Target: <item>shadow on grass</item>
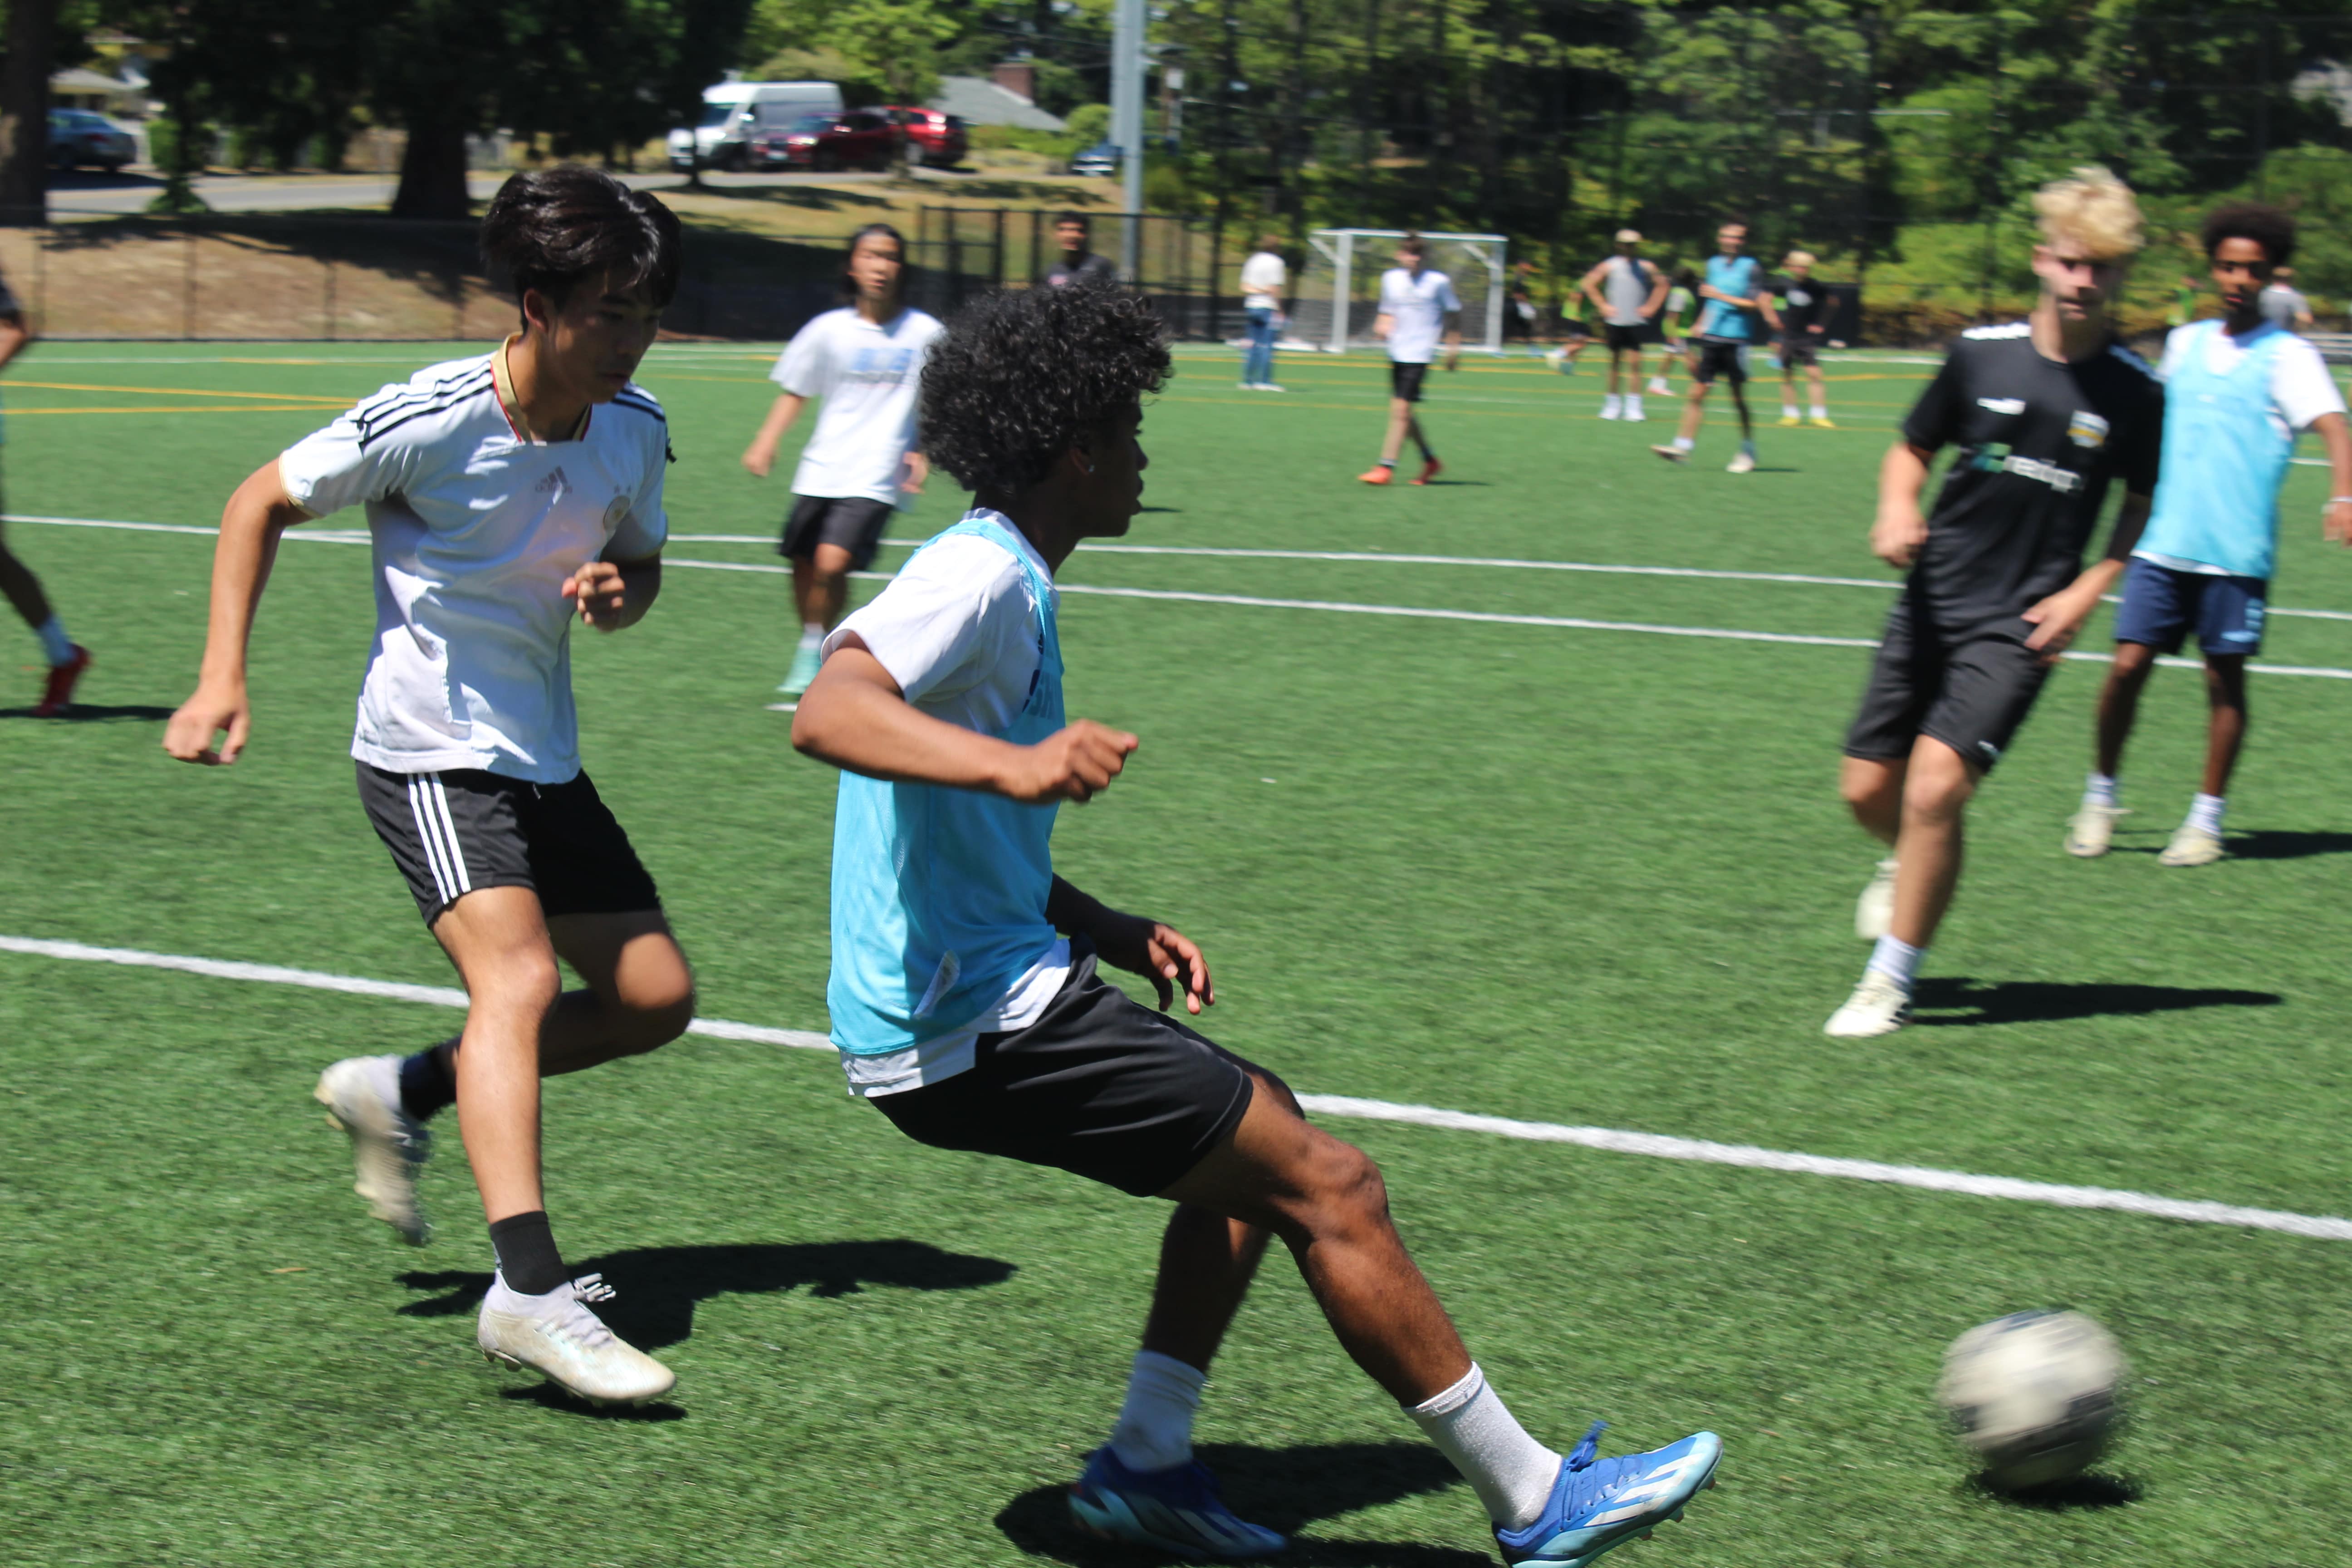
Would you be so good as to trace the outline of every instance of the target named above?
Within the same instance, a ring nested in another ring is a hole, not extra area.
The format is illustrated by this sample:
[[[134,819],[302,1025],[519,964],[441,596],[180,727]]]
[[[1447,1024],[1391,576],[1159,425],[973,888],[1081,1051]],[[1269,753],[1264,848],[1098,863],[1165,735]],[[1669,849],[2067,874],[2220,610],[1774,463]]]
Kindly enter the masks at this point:
[[[0,720],[23,719],[58,722],[162,721],[173,717],[174,709],[144,705],[105,706],[72,703],[63,713],[43,716],[31,707],[0,709]]]
[[[2255,830],[2228,835],[2225,843],[2230,858],[2242,859],[2277,860],[2352,852],[2352,834],[2326,831]]]
[[[1277,1449],[1242,1445],[1207,1445],[1199,1455],[1223,1479],[1225,1501],[1243,1518],[1290,1535],[1323,1520],[1456,1485],[1459,1476],[1436,1450],[1424,1445],[1402,1441],[1330,1445]],[[1014,1499],[994,1519],[1008,1541],[1029,1556],[1077,1568],[1130,1568],[1143,1559],[1136,1549],[1098,1540],[1081,1531],[1071,1520],[1064,1486],[1036,1488]],[[1487,1553],[1428,1544],[1310,1538],[1295,1539],[1279,1561],[1309,1568],[1492,1568]]]
[[[660,1424],[684,1419],[688,1413],[682,1407],[664,1401],[633,1405],[596,1405],[567,1394],[551,1383],[541,1382],[526,1387],[510,1387],[501,1391],[501,1398],[517,1403],[530,1403],[555,1413],[624,1424]]]
[[[788,1291],[807,1285],[817,1297],[848,1296],[870,1285],[921,1289],[964,1289],[1002,1283],[1016,1267],[1001,1259],[953,1253],[909,1239],[802,1244],[745,1244],[637,1248],[572,1263],[574,1276],[600,1272],[617,1293],[596,1312],[620,1337],[650,1352],[689,1338],[697,1303],[719,1295]],[[411,1289],[441,1293],[398,1308],[400,1315],[424,1317],[455,1316],[477,1310],[492,1276],[472,1271],[411,1271],[398,1277]]]
[[[2281,1005],[2285,999],[2277,994],[2219,988],[2187,988],[2126,983],[2075,984],[2036,982],[1980,983],[1969,975],[1921,979],[1915,994],[1916,1024],[1927,1026],[1960,1026],[2063,1021],[2105,1016],[2138,1016],[2217,1006],[2259,1007]],[[1947,1016],[1928,1016],[1945,1009],[1965,1009]]]
[[[2110,1510],[2133,1505],[2142,1500],[2146,1490],[2140,1482],[2130,1477],[2087,1474],[2036,1487],[2003,1489],[1980,1475],[1966,1484],[1979,1495],[2011,1507],[2049,1512]]]

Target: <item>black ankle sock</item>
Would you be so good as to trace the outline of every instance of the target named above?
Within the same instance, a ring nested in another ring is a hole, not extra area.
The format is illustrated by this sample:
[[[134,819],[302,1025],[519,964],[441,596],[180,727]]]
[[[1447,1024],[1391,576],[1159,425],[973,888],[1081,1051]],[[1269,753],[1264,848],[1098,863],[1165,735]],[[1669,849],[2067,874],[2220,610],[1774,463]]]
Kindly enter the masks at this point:
[[[399,1069],[399,1093],[404,1110],[413,1118],[425,1121],[454,1103],[457,1090],[453,1065],[449,1059],[448,1042],[403,1058]]]
[[[554,1242],[548,1215],[543,1210],[514,1215],[490,1224],[488,1228],[500,1272],[509,1289],[525,1295],[542,1295],[566,1283],[569,1277]]]

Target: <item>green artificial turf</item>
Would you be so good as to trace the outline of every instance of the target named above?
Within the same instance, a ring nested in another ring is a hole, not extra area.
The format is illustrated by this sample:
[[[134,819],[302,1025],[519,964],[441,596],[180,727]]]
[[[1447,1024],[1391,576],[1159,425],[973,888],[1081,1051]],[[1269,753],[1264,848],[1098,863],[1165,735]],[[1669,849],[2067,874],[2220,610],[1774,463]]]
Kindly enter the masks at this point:
[[[2232,859],[2196,873],[2159,870],[2153,857],[2196,785],[2202,701],[2192,672],[2158,677],[2131,753],[2118,853],[2086,864],[2058,850],[2085,763],[2097,666],[2065,668],[1973,810],[1967,884],[1927,969],[1920,1026],[1874,1043],[1819,1035],[1861,965],[1849,911],[1874,858],[1835,799],[1836,749],[1869,659],[1857,648],[1069,594],[1062,610],[1071,710],[1136,731],[1144,749],[1103,800],[1062,815],[1056,859],[1073,881],[1202,940],[1219,977],[1212,1034],[1308,1090],[2322,1214],[2345,1212],[2351,806],[2337,781],[2352,684],[2257,676],[2255,731],[2231,800]],[[825,1055],[698,1037],[548,1089],[550,1201],[566,1253],[619,1288],[611,1321],[679,1370],[675,1402],[638,1415],[587,1414],[475,1357],[469,1316],[489,1264],[451,1121],[425,1183],[442,1236],[415,1253],[367,1219],[308,1089],[325,1061],[438,1038],[457,1015],[412,1004],[0,952],[0,1563],[1115,1563],[1065,1526],[1056,1490],[1108,1427],[1141,1315],[1160,1211],[1056,1173],[919,1149],[846,1095]],[[1382,1162],[1403,1232],[1517,1413],[1559,1447],[1603,1417],[1612,1451],[1710,1426],[1726,1436],[1725,1485],[1631,1563],[2113,1566],[2202,1557],[2305,1568],[2341,1562],[2352,1246],[2339,1242],[1338,1121]],[[289,542],[256,635],[254,745],[232,770],[180,767],[157,744],[201,651],[210,542],[188,535],[11,523],[8,535],[97,658],[78,722],[0,712],[0,932],[440,985],[453,983],[355,801],[345,745],[372,622],[364,547]],[[1647,454],[1673,427],[1595,422],[1598,384],[1517,359],[1435,378],[1427,415],[1451,483],[1370,491],[1383,389],[1374,361],[1285,356],[1283,397],[1234,391],[1233,358],[1192,352],[1146,423],[1150,487],[1130,544],[1660,565],[1890,581],[1864,548],[1876,458],[1926,366],[1885,357],[1832,366],[1835,431],[1765,429],[1759,473],[1733,478],[1721,408],[1685,469]],[[586,763],[659,881],[712,1017],[822,1029],[832,775],[791,753],[773,693],[794,635],[780,575],[677,567],[642,627],[574,641]],[[9,511],[207,526],[239,478],[349,400],[462,345],[45,345],[7,376]],[[1448,1568],[1492,1560],[1474,1499],[1337,1349],[1277,1256],[1218,1364],[1200,1436],[1242,1511],[1303,1535],[1290,1560],[1324,1568]],[[1864,638],[1888,589],[1439,564],[1087,552],[1066,584]],[[1942,1345],[1974,1321],[2060,1302],[2098,1316],[2133,1358],[2132,1425],[2095,1482],[2033,1508],[1976,1490],[1928,1397]],[[641,375],[671,413],[671,560],[772,567],[772,533],[790,476],[755,482],[734,461],[767,405],[760,352],[664,348]],[[2315,541],[2325,470],[2293,471],[2278,603],[2352,611],[2352,561]],[[2352,625],[2278,616],[2266,660],[2352,668]],[[944,479],[898,526],[916,540],[956,514]],[[32,692],[32,641],[0,673]]]

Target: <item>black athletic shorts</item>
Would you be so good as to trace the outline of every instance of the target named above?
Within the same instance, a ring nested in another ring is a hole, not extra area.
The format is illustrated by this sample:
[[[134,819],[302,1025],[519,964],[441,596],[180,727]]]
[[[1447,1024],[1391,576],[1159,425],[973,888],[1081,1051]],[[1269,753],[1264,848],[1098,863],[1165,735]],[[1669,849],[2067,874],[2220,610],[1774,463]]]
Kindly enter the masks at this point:
[[[544,915],[635,912],[660,909],[658,892],[624,833],[584,772],[560,784],[542,785],[473,769],[405,775],[358,763],[358,785],[368,816],[404,878],[428,927],[465,892],[492,887],[525,887],[537,892]]]
[[[1782,343],[1779,352],[1779,356],[1784,368],[1800,368],[1818,365],[1820,362],[1820,341],[1807,334],[1793,336]]]
[[[1391,362],[1391,393],[1393,397],[1412,403],[1422,401],[1423,382],[1429,368],[1427,363],[1411,363]]]
[[[896,509],[892,503],[864,497],[841,498],[797,496],[780,539],[779,553],[797,559],[812,559],[819,544],[832,544],[849,552],[852,570],[864,571],[870,566]]]
[[[1606,347],[1612,352],[1623,351],[1639,352],[1654,341],[1654,328],[1649,322],[1628,325],[1606,322],[1604,329]]]
[[[1066,1170],[1138,1196],[1156,1195],[1180,1180],[1238,1125],[1252,1099],[1255,1083],[1242,1060],[1172,1018],[1138,1004],[1098,976],[1092,948],[1074,941],[1071,976],[1034,1025],[1022,1031],[981,1035],[972,1068],[919,1089],[868,1098],[903,1133],[933,1147],[992,1154]]]
[[[2050,671],[2040,655],[2023,645],[2032,626],[2017,616],[1957,631],[1923,625],[1907,594],[1892,611],[1860,707],[1843,748],[1849,757],[1886,761],[1908,756],[1918,735],[1927,735],[1955,749],[1980,773],[1994,766],[2027,718]]]
[[[1738,341],[1703,337],[1698,340],[1698,353],[1691,369],[1692,380],[1700,384],[1709,384],[1720,374],[1733,386],[1742,385],[1749,379],[1748,364],[1748,343]]]

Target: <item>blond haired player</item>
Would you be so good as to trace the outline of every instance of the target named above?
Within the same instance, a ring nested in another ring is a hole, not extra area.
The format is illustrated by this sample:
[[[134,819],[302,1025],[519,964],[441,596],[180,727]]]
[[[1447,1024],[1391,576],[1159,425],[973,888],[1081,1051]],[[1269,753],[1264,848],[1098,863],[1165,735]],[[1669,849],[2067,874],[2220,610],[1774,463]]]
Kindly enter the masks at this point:
[[[2041,296],[2028,321],[1964,331],[1884,458],[1871,548],[1887,564],[1909,569],[1845,744],[1840,790],[1859,825],[1892,849],[1857,905],[1856,933],[1875,945],[1859,984],[1825,1026],[1831,1037],[1882,1036],[1908,1021],[1916,970],[1958,888],[1966,805],[2027,717],[2048,673],[2124,569],[2147,517],[2156,483],[2164,399],[2152,369],[2115,338],[2108,309],[2141,242],[2141,218],[2132,192],[2104,168],[2084,167],[2036,195],[2041,239],[2032,255]],[[2110,485],[2119,479],[2126,492],[2105,557],[2085,570],[2081,562]],[[1919,498],[1937,452],[1949,445],[1958,450],[1931,513],[1923,515]]]
[[[1816,258],[1809,252],[1794,249],[1784,259],[1785,282],[1780,292],[1780,358],[1783,385],[1780,426],[1794,427],[1801,424],[1797,395],[1797,373],[1801,367],[1806,373],[1811,395],[1810,418],[1815,427],[1834,428],[1826,409],[1824,378],[1819,357],[1833,307],[1833,300],[1811,276]]]

